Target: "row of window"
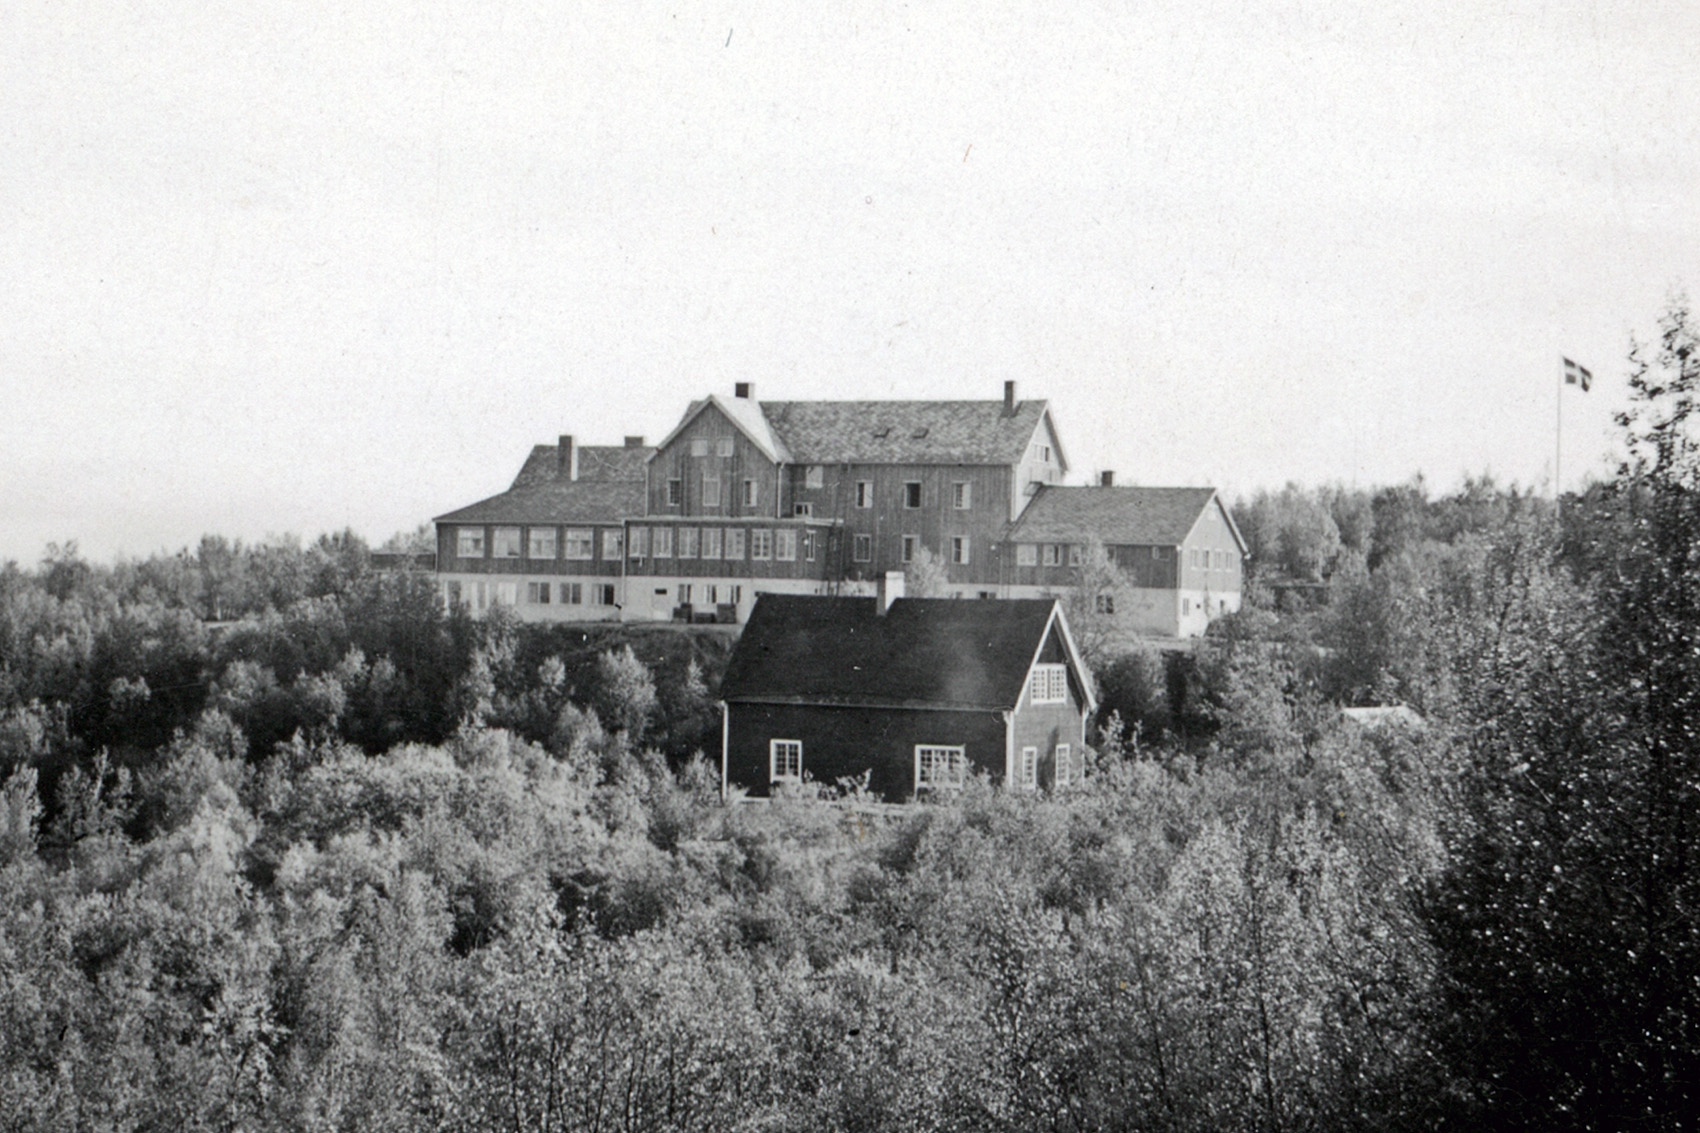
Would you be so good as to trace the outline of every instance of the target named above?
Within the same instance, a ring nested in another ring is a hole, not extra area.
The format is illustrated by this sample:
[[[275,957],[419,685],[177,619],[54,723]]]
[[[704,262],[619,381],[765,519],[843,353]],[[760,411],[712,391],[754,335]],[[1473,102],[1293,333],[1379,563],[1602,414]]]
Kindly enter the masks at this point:
[[[704,605],[731,604],[740,604],[742,597],[742,586],[734,584],[703,584],[681,583],[677,589],[677,600],[682,605],[695,605],[695,598],[699,595]]]
[[[1214,550],[1202,548],[1188,549],[1188,565],[1195,568],[1204,569],[1227,569],[1231,566],[1230,552],[1223,550]]]
[[[721,478],[717,474],[704,473],[701,477],[700,501],[703,508],[716,508],[722,506]],[[747,509],[757,508],[759,502],[759,483],[753,479],[743,479],[741,505]],[[666,483],[666,505],[672,507],[680,506],[683,500],[683,481],[679,478],[669,478]]]
[[[703,508],[717,508],[722,506],[722,481],[717,473],[703,472],[700,477],[700,501]],[[950,484],[951,507],[956,510],[970,510],[972,506],[972,483],[961,481]],[[909,511],[923,507],[923,484],[919,481],[907,481],[902,484],[902,506]],[[856,481],[855,486],[855,507],[863,509],[873,508],[874,504],[873,481]],[[742,481],[741,506],[747,509],[759,507],[759,482],[748,478]],[[683,479],[675,477],[666,480],[666,505],[672,507],[680,506],[683,501]],[[805,475],[805,488],[818,489],[823,486],[820,466],[809,466]],[[812,506],[808,504],[797,504],[796,515],[812,514]]]
[[[800,551],[805,561],[815,562],[818,538],[816,532],[785,529],[657,526],[653,527],[634,526],[631,530],[629,553],[632,559],[656,558],[743,560],[747,556],[754,560],[797,561]]]
[[[969,768],[964,745],[925,745],[914,747],[914,781],[916,791],[959,788],[965,784]],[[792,739],[775,739],[770,741],[770,780],[775,783],[801,783],[803,771],[803,743]],[[1036,746],[1027,746],[1022,749],[1017,775],[1017,782],[1025,788],[1036,789],[1038,785],[1039,753]],[[1075,778],[1070,744],[1057,744],[1053,752],[1054,784],[1067,787]]]
[[[948,542],[948,561],[955,564],[966,564],[970,562],[970,539],[966,536],[951,536]],[[853,538],[853,561],[860,563],[872,562],[873,557],[873,536],[869,534],[855,534]],[[905,564],[914,562],[921,545],[919,535],[902,535],[900,547],[900,559]]]
[[[533,581],[525,583],[525,601],[532,605],[586,605],[613,607],[618,603],[614,584],[597,583]],[[451,609],[465,603],[475,612],[482,612],[496,605],[518,605],[520,583],[514,582],[468,582],[450,581],[445,584],[444,596]]]
[[[519,526],[499,526],[490,529],[490,551],[493,558],[520,558],[523,546],[526,558],[537,560],[563,559],[586,561],[595,559],[596,531],[590,528],[532,527],[523,531]],[[456,556],[463,558],[484,558],[486,549],[485,527],[463,526],[456,530]],[[602,558],[612,560],[622,558],[623,530],[611,528],[602,532]]]

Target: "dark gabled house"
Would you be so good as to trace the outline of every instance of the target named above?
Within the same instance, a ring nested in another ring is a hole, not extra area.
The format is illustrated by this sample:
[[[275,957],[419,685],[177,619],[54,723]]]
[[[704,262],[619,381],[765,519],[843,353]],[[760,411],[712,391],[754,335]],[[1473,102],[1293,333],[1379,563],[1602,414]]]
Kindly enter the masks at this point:
[[[976,771],[1016,790],[1068,785],[1081,777],[1085,721],[1096,705],[1090,673],[1080,659],[1057,600],[903,599],[900,574],[885,581],[877,598],[763,594],[757,601],[723,677],[722,787],[739,787],[758,797],[806,779],[825,784],[868,774],[870,790],[892,802],[959,786]]]

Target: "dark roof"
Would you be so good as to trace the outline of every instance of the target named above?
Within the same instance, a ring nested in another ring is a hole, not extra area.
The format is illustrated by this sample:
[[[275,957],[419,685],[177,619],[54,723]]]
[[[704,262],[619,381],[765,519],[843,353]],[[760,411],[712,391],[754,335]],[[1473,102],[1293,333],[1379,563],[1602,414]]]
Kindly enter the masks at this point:
[[[774,433],[782,440],[795,463],[920,463],[1009,464],[1021,459],[1048,407],[1045,400],[1017,401],[1014,414],[1005,416],[1003,401],[856,401],[760,402],[761,408]]]
[[[519,487],[435,518],[434,522],[532,524],[592,523],[615,522],[626,516],[641,514],[645,501],[645,484],[644,480],[556,480]]]
[[[645,476],[644,465],[646,459],[655,449],[650,446],[578,446],[578,479],[583,480],[634,480],[642,482]],[[510,487],[519,488],[553,481],[559,477],[559,451],[557,445],[536,445]]]
[[[1008,709],[1018,704],[1027,673],[1050,623],[1057,600],[896,599],[885,617],[876,615],[876,599],[763,594],[759,597],[730,660],[719,691],[723,699],[838,704],[936,705],[963,708]]]
[[[1213,488],[1166,488],[1044,485],[1010,529],[1009,542],[1084,542],[1094,534],[1106,545],[1141,545],[1180,546],[1217,495]]]

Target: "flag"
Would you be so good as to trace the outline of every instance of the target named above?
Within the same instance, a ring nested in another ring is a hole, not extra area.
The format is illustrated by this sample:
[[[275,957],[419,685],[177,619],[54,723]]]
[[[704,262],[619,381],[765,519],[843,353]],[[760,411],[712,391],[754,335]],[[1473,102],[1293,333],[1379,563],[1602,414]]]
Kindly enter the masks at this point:
[[[1591,387],[1592,375],[1590,371],[1568,358],[1563,358],[1564,382],[1569,385],[1579,385],[1583,392],[1588,392]]]

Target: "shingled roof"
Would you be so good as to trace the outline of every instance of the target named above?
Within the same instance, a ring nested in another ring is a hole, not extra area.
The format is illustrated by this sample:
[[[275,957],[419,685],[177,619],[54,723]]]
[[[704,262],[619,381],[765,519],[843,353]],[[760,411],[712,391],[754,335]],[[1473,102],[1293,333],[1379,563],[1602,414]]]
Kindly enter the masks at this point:
[[[1181,546],[1208,506],[1218,506],[1216,490],[1208,487],[1180,487],[1065,486],[1043,485],[1007,535],[1009,542],[1082,542],[1094,534],[1106,545]]]
[[[1057,600],[896,599],[883,617],[877,613],[877,599],[764,594],[759,597],[721,680],[720,697],[728,701],[944,707],[1001,710],[1016,706],[1028,672],[1054,618],[1063,626]]]
[[[1017,401],[1013,414],[1005,414],[1003,401],[851,401],[761,402],[764,417],[797,463],[918,463],[1009,464],[1021,459],[1048,407],[1045,400]]]
[[[579,446],[577,451],[578,475],[579,480],[626,480],[645,481],[644,462],[655,449],[649,446],[633,445],[629,446]],[[515,489],[549,482],[560,477],[558,445],[538,445],[533,448],[511,486]]]
[[[434,522],[528,524],[597,523],[615,522],[626,516],[641,514],[644,506],[645,484],[644,480],[557,480],[518,487],[435,518]]]

